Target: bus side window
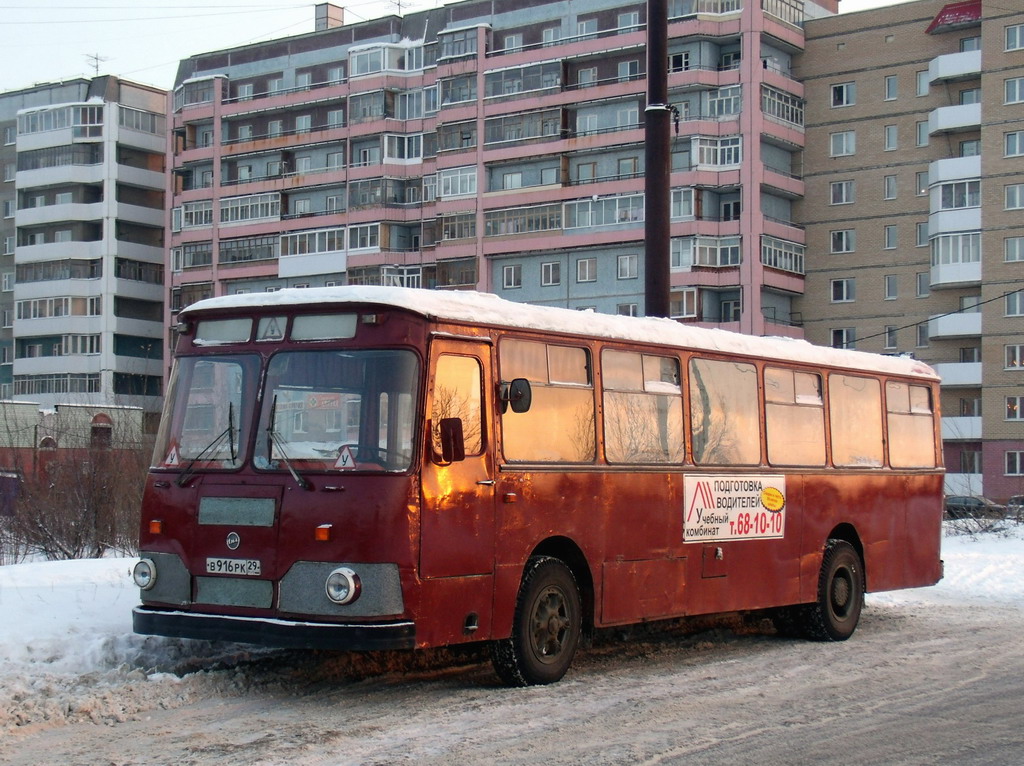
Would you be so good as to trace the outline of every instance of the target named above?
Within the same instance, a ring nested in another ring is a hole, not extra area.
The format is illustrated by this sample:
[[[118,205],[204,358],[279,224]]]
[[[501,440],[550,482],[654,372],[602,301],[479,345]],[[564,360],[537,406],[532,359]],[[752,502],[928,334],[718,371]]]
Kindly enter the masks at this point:
[[[735,465],[754,465],[760,463],[759,399],[756,368],[752,364],[695,358],[690,361],[690,387],[693,460],[699,464]]]
[[[883,465],[883,448],[881,414],[881,393],[879,381],[872,379],[831,373],[829,377],[829,405],[833,464],[837,466],[856,467],[879,467]]]
[[[935,457],[933,411],[930,391],[927,387],[892,381],[886,383],[886,394],[890,465],[895,468],[935,467]]]
[[[528,412],[516,413],[509,408],[501,417],[504,457],[510,461],[525,462],[592,462],[596,452],[596,436],[593,383],[589,354],[586,348],[511,339],[504,339],[499,347],[500,372],[503,382],[525,377],[531,384],[532,402]]]
[[[769,463],[776,465],[809,466],[823,466],[825,462],[824,410],[820,375],[786,369],[766,367],[764,371],[766,410],[766,436]]]
[[[442,454],[442,447],[440,423],[444,418],[461,418],[465,455],[480,455],[483,449],[482,406],[481,384],[482,376],[480,363],[475,357],[459,356],[446,354],[440,357],[437,362],[431,411],[432,441],[435,454]]]
[[[613,463],[682,463],[684,455],[682,399],[679,377],[679,362],[675,358],[606,349],[601,354],[604,410],[604,442],[606,459]]]

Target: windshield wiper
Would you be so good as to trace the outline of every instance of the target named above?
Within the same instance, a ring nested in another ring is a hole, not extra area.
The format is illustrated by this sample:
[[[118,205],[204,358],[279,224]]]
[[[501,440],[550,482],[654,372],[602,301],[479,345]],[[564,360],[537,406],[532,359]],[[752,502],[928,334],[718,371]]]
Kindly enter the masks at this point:
[[[268,462],[272,462],[273,458],[273,450],[275,445],[285,466],[300,488],[306,490],[310,488],[308,481],[297,472],[291,464],[285,451],[283,438],[278,434],[274,428],[275,424],[277,400],[277,396],[275,393],[270,412],[268,425],[266,430],[267,436],[267,452]]]
[[[226,438],[228,442],[229,454],[232,465],[236,462],[237,458],[233,409],[233,403],[229,401],[228,416],[228,426],[219,434],[202,450],[196,456],[192,458],[179,476],[176,481],[179,487],[184,487],[189,478],[193,475],[195,466],[199,461],[219,447]]]

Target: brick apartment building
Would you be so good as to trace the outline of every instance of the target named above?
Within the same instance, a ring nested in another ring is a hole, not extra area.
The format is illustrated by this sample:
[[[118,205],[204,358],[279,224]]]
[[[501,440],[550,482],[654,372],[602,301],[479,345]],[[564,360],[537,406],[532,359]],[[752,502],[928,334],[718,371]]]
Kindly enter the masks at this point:
[[[1024,492],[1024,9],[996,0],[922,0],[807,22],[805,50],[794,65],[807,99],[805,198],[795,206],[797,219],[806,226],[807,261],[806,290],[798,304],[809,341],[885,353],[910,353],[936,366],[943,379],[943,431],[948,493],[986,495],[999,500]]]

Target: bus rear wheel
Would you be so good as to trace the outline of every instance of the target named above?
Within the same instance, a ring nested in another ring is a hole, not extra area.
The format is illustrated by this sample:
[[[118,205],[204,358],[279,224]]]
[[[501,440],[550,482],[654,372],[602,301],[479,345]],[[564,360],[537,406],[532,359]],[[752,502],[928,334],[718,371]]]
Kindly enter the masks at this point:
[[[826,545],[819,577],[817,602],[804,606],[801,624],[804,634],[812,640],[829,641],[840,641],[848,639],[856,630],[864,600],[864,573],[860,556],[851,544],[842,540],[830,539]]]
[[[528,559],[518,595],[511,636],[492,644],[492,663],[499,678],[509,686],[522,686],[548,684],[559,681],[569,668],[580,641],[582,622],[581,596],[575,578],[569,568],[561,561],[553,557],[539,556]]]

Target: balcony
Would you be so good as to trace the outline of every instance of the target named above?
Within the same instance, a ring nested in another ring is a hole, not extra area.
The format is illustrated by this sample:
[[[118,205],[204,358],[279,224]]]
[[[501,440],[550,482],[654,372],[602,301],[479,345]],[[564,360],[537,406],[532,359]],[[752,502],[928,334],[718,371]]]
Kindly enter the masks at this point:
[[[928,232],[931,238],[942,234],[972,231],[980,231],[982,227],[981,207],[970,207],[966,208],[954,208],[930,213],[928,224]],[[933,198],[932,206],[936,204]]]
[[[964,104],[936,108],[929,114],[928,125],[929,135],[934,135],[942,133],[955,133],[980,130],[981,121],[981,104]]]
[[[942,379],[941,384],[944,387],[962,387],[966,386],[975,387],[980,386],[982,382],[982,362],[963,362],[959,363],[940,363],[933,366]]]
[[[280,256],[278,260],[278,276],[282,278],[291,277],[299,277],[337,273],[347,271],[347,253],[343,251],[328,252],[312,253]]]
[[[942,439],[946,441],[979,441],[982,437],[982,417],[948,417],[944,416],[941,423]]]
[[[952,495],[983,496],[984,492],[983,483],[983,474],[979,473],[948,473],[945,475],[944,490],[945,494]]]
[[[932,265],[930,272],[930,286],[934,289],[961,287],[973,284],[980,284],[982,276],[982,267],[980,261],[973,262]]]
[[[928,170],[928,178],[930,186],[952,181],[977,179],[981,177],[981,158],[979,154],[974,156],[958,157],[938,160],[930,163]]]
[[[981,336],[982,330],[982,314],[978,312],[958,312],[950,314],[933,316],[929,320],[929,338],[935,340]]]
[[[982,66],[981,50],[974,50],[941,55],[932,60],[929,65],[929,79],[931,83],[944,82],[951,82],[980,77]]]

